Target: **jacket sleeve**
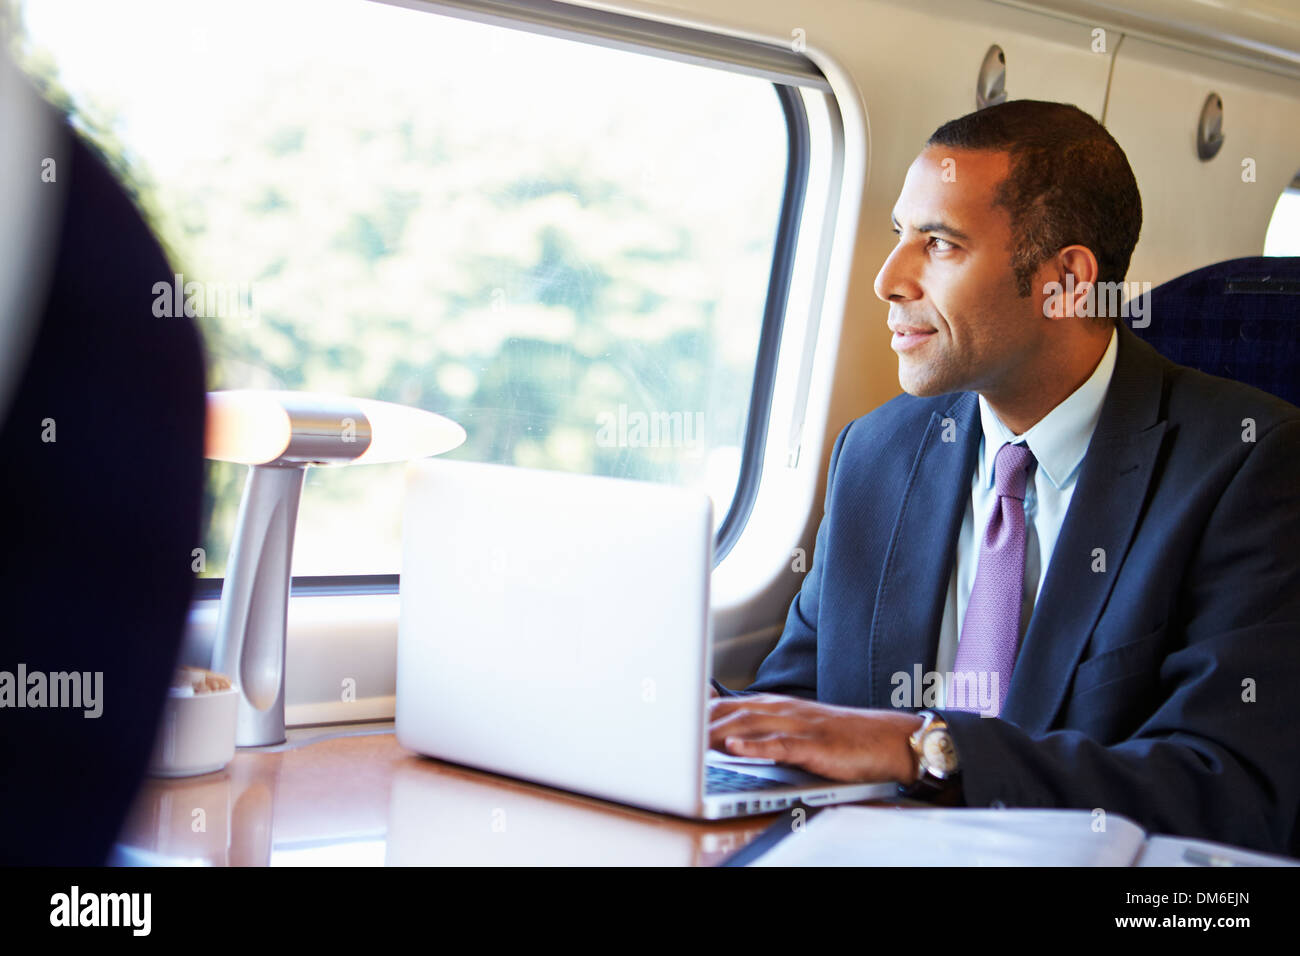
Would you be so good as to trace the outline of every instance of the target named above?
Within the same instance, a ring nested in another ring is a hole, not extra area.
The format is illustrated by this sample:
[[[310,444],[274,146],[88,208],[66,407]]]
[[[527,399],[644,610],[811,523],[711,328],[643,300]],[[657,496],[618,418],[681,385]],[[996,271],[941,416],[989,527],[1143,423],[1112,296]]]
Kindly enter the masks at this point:
[[[757,693],[774,693],[813,699],[817,697],[817,629],[823,566],[828,558],[827,539],[832,519],[833,485],[839,455],[846,436],[853,423],[849,422],[839,433],[831,453],[823,515],[816,538],[813,560],[802,585],[791,603],[783,632],[777,644],[760,666],[755,680],[744,692],[728,691],[730,695]]]
[[[1300,796],[1300,765],[1295,748],[1294,696],[1300,685],[1300,429],[1300,421],[1287,420],[1270,429],[1249,452],[1221,498],[1190,561],[1181,592],[1183,642],[1163,660],[1159,673],[1160,703],[1129,739],[1107,747],[1076,730],[1056,730],[1034,738],[1010,723],[965,712],[944,712],[961,762],[965,801],[969,806],[1070,807],[1125,814],[1151,832],[1202,838],[1274,852],[1300,854],[1296,825]],[[1128,675],[1089,689],[1084,693],[1123,694]]]

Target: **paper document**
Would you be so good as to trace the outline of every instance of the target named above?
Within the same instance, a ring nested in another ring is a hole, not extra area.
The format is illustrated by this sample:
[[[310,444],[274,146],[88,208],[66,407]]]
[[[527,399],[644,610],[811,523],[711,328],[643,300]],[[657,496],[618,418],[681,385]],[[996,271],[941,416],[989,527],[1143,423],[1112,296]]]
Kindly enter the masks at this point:
[[[1080,810],[1020,809],[922,809],[848,806],[825,809],[750,865],[765,866],[1131,866],[1141,850],[1146,836],[1134,822],[1112,814],[1102,817]]]

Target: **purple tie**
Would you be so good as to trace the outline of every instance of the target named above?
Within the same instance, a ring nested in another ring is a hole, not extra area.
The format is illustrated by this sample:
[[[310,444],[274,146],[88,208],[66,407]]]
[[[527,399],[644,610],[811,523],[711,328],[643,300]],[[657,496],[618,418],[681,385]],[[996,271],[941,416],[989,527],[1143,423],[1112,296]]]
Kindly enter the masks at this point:
[[[947,688],[947,709],[984,713],[989,716],[1000,714],[1007,694],[1019,643],[1026,541],[1024,502],[1028,471],[1036,460],[1026,445],[1006,443],[998,451],[994,466],[997,500],[981,542],[976,574],[965,615],[953,668],[955,676]]]

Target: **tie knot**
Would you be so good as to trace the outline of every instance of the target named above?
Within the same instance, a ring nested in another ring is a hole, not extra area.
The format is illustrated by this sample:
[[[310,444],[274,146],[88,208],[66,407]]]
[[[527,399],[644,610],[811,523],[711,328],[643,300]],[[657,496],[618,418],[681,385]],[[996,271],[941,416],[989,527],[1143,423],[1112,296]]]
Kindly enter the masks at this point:
[[[998,451],[995,461],[995,488],[997,495],[1024,500],[1028,469],[1036,460],[1026,444],[1006,443]]]

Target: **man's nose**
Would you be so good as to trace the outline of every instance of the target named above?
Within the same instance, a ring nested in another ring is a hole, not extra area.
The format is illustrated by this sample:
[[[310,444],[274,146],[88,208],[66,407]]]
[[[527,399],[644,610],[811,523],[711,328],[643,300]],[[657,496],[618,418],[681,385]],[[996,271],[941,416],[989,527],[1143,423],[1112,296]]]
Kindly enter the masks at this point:
[[[899,243],[890,253],[876,276],[873,286],[875,294],[883,301],[890,302],[909,300],[920,297],[920,289],[915,277],[910,257],[904,243]]]

